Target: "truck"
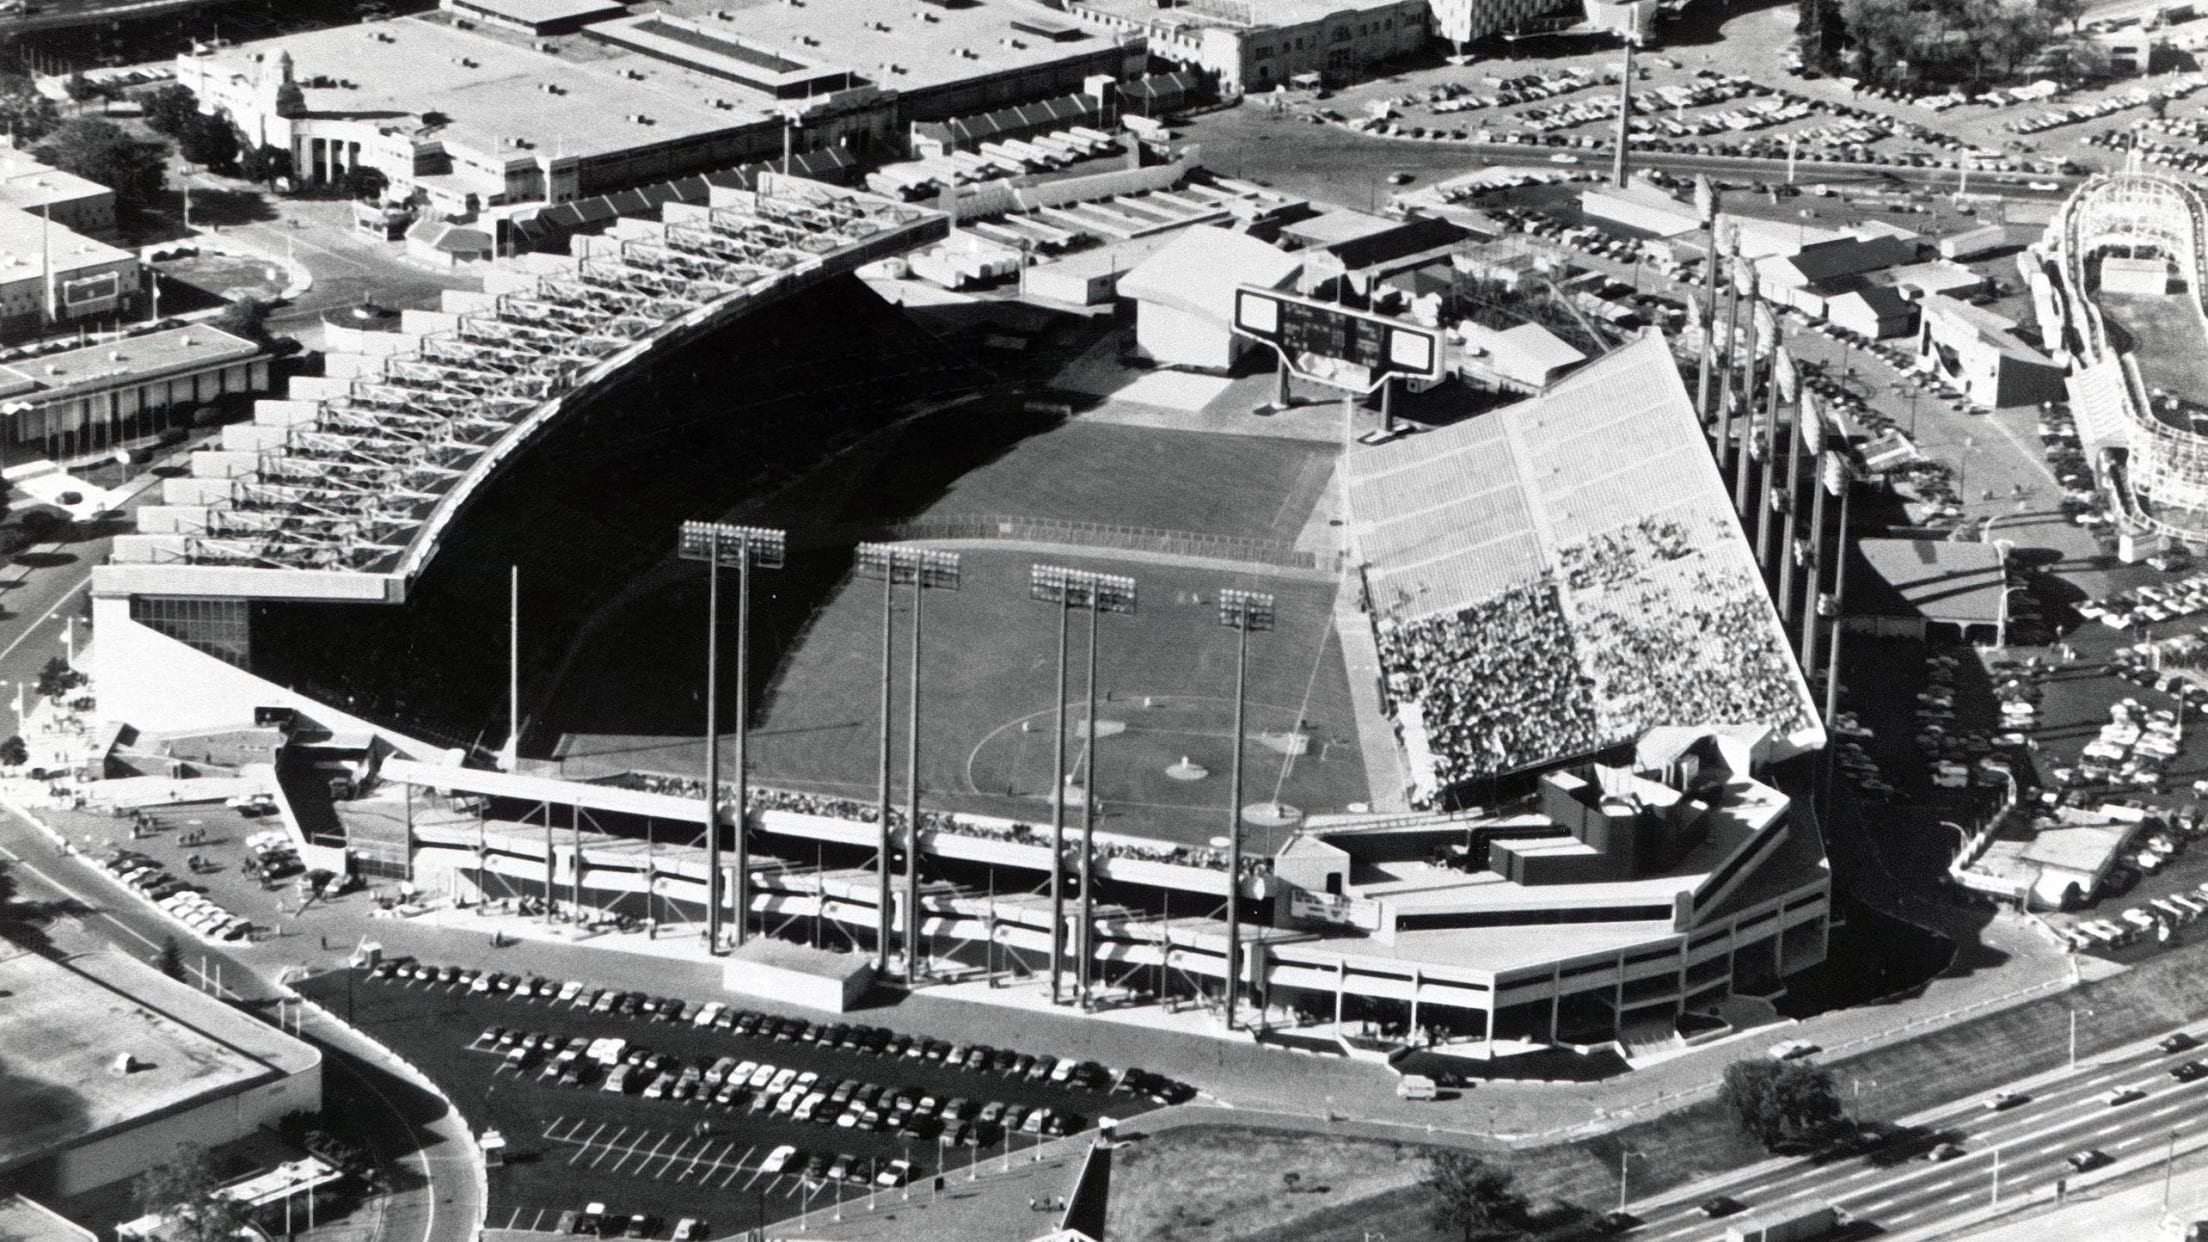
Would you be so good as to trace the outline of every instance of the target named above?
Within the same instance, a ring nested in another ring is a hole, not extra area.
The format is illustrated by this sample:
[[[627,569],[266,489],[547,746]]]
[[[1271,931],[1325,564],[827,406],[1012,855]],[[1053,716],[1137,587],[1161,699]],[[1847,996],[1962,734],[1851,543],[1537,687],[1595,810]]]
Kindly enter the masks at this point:
[[[1725,1242],[1808,1242],[1825,1237],[1847,1223],[1844,1214],[1828,1203],[1810,1203],[1788,1208],[1776,1208],[1737,1220],[1726,1230]]]

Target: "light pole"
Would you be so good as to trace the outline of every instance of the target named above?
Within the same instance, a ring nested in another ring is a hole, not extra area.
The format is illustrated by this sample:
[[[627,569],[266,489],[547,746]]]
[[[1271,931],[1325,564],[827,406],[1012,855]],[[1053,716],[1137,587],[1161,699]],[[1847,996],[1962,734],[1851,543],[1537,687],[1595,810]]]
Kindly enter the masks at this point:
[[[720,753],[718,668],[719,650],[719,570],[727,564],[738,570],[737,683],[734,812],[735,878],[733,935],[737,947],[745,942],[748,929],[748,650],[749,582],[751,568],[780,569],[786,560],[786,532],[779,529],[690,520],[681,525],[677,555],[684,560],[703,560],[708,566],[708,640],[707,645],[704,819],[707,839],[707,940],[710,954],[721,952],[722,878],[719,823]]]
[[[2071,1010],[2071,1070],[2075,1070],[2078,1065],[2078,1014],[2087,1014],[2087,1017],[2093,1017],[2093,1010]]]
[[[1632,1148],[1622,1148],[1620,1152],[1620,1162],[1618,1212],[1622,1213],[1627,1210],[1628,1198],[1628,1159],[1643,1154]]]
[[[1218,593],[1218,624],[1236,630],[1235,704],[1233,721],[1229,810],[1227,884],[1227,940],[1225,958],[1226,1028],[1234,1029],[1240,992],[1240,876],[1242,857],[1242,798],[1243,753],[1245,748],[1246,674],[1248,640],[1251,631],[1271,631],[1275,621],[1275,595],[1226,587]]]
[[[2174,1162],[2175,1146],[2179,1131],[2173,1127],[2168,1133],[2168,1144],[2165,1161],[2165,1174],[2162,1195],[2162,1211],[2166,1214],[2169,1209],[2172,1177],[2174,1172]]]
[[[919,771],[920,665],[923,597],[927,588],[957,590],[960,584],[960,556],[956,552],[902,547],[886,543],[866,542],[857,546],[857,568],[862,576],[885,581],[885,591],[904,581],[913,586],[908,705],[905,894],[905,976],[908,987],[916,982],[922,921],[918,905],[917,857],[920,845]],[[880,892],[884,899],[879,929],[885,957],[890,921],[888,915],[888,831],[885,813],[882,839]],[[884,658],[890,650],[890,613],[885,605]],[[884,663],[885,698],[890,669]],[[884,718],[885,746],[888,726],[886,714]]]
[[[1077,609],[1090,613],[1087,660],[1085,729],[1087,775],[1082,784],[1081,853],[1079,875],[1081,910],[1077,952],[1081,960],[1077,991],[1085,1008],[1089,999],[1089,962],[1093,929],[1093,847],[1096,774],[1100,741],[1096,717],[1096,679],[1098,626],[1103,613],[1133,615],[1137,606],[1137,586],[1133,577],[1048,565],[1034,565],[1031,571],[1031,598],[1061,606],[1060,685],[1062,690],[1066,674],[1064,613]],[[1054,820],[1053,909],[1053,944],[1062,940],[1063,805],[1066,775],[1061,761],[1053,775]],[[1061,725],[1059,744],[1062,759],[1064,697],[1061,692],[1058,712]],[[1060,964],[1054,959],[1053,999],[1058,997]]]

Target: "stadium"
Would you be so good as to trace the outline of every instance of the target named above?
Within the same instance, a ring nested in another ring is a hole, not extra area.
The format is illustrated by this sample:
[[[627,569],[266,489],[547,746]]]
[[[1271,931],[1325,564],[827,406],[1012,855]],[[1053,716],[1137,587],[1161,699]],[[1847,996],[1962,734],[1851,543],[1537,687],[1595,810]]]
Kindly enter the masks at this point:
[[[2028,254],[2027,269],[2044,338],[2069,362],[2068,390],[2079,436],[2131,539],[2140,535],[2197,545],[2208,541],[2208,374],[2201,371],[2208,321],[2203,319],[2203,229],[2208,226],[2201,197],[2192,187],[2171,177],[2142,171],[2136,161],[2129,169],[2089,180],[2062,206],[2041,242]]]
[[[1824,740],[1667,343],[1649,333],[1522,402],[1370,446],[1330,398],[1257,420],[1232,383],[1099,364],[1113,329],[995,302],[998,318],[899,312],[853,273],[943,234],[942,216],[859,192],[775,176],[497,271],[487,291],[414,312],[370,354],[336,354],[193,457],[95,574],[93,667],[119,770],[203,736],[255,730],[279,749],[273,793],[310,866],[397,877],[455,904],[516,903],[601,928],[675,928],[738,965],[753,933],[847,950],[854,967],[930,985],[1027,983],[1092,1007],[1186,1001],[1339,1040],[1428,1030],[1498,1058],[1557,1045],[1641,1053],[1769,1017],[1786,979],[1825,957],[1830,880],[1814,818],[1774,772]],[[717,573],[678,549],[678,527],[701,518],[741,539],[742,573]]]

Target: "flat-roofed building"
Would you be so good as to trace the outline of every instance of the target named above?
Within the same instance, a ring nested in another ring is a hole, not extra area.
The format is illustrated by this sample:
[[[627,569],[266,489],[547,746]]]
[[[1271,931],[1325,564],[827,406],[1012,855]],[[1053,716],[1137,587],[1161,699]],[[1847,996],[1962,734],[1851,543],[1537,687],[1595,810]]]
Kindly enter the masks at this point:
[[[1246,285],[1270,289],[1288,288],[1303,265],[1300,259],[1249,236],[1212,225],[1198,225],[1185,230],[1154,255],[1125,273],[1118,283],[1119,294],[1135,301],[1137,346],[1160,365],[1224,371],[1256,343],[1232,331],[1236,288]]]
[[[1148,59],[1142,41],[1102,37],[1034,0],[977,0],[956,4],[885,5],[879,0],[808,0],[803,4],[686,2],[671,6],[680,17],[666,13],[595,25],[585,33],[592,39],[625,38],[646,27],[675,42],[710,72],[734,80],[759,74],[761,59],[798,64],[789,100],[816,107],[827,92],[802,90],[803,78],[835,70],[892,98],[897,133],[915,122],[944,120],[1080,91],[1093,74],[1127,82],[1143,74]],[[727,60],[755,62],[740,68]],[[751,50],[729,52],[731,44]]]
[[[115,194],[111,188],[77,175],[45,164],[26,152],[0,149],[0,208],[10,208],[52,218],[53,223],[75,232],[101,238],[111,236],[115,228]]]
[[[35,335],[43,328],[68,325],[83,320],[128,315],[138,310],[142,289],[141,263],[136,255],[28,211],[0,205],[0,339],[19,340]]]
[[[1162,8],[1152,0],[1066,0],[1067,17],[1098,30],[1143,36],[1157,57],[1214,76],[1222,94],[1234,95],[1286,85],[1299,75],[1316,74],[1336,83],[1347,83],[1363,70],[1424,50],[1433,38],[1429,0],[1194,0]],[[1551,6],[1546,0],[1499,0],[1524,5],[1529,16]]]
[[[70,1197],[123,1181],[167,1160],[185,1141],[214,1147],[251,1134],[296,1111],[317,1112],[321,1106],[321,1055],[315,1048],[124,955],[87,954],[62,962],[0,942],[0,1044],[9,1049],[8,1070],[0,1082],[0,1177],[24,1194]]]
[[[12,1242],[98,1242],[96,1234],[72,1222],[33,1200],[18,1194],[0,1196],[0,1238]]]
[[[87,448],[98,442],[111,442],[127,430],[151,430],[163,413],[193,408],[224,395],[263,392],[269,388],[269,359],[256,343],[205,325],[189,325],[91,346],[0,363],[0,432],[9,444],[45,445],[50,451]]]
[[[204,110],[229,114],[250,140],[288,150],[303,183],[342,183],[356,168],[380,170],[400,197],[418,196],[435,213],[454,218],[508,206],[571,201],[770,157],[838,147],[864,151],[901,147],[909,125],[1081,90],[1095,74],[1122,80],[1140,75],[1147,57],[1140,43],[1101,39],[1070,25],[1071,40],[1024,33],[1020,24],[1048,11],[1004,0],[889,14],[869,0],[813,0],[804,6],[757,5],[741,10],[742,23],[656,12],[583,24],[580,37],[524,44],[426,17],[348,26],[179,56],[178,81],[196,93]]]
[[[1922,316],[1915,344],[1920,366],[1961,387],[1972,403],[1995,408],[2064,399],[2063,368],[2038,347],[2018,336],[2016,322],[1991,310],[1937,294],[1921,299]]]
[[[590,23],[623,16],[627,13],[626,5],[618,0],[441,0],[441,7],[461,18],[537,36],[571,33]]]

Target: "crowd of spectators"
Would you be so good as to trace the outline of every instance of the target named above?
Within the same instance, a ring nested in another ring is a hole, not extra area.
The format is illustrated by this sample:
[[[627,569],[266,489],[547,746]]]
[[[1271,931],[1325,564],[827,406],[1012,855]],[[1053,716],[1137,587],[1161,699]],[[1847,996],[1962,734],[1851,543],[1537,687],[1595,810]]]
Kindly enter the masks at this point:
[[[1564,550],[1562,560],[1606,589],[1574,594],[1575,635],[1596,688],[1606,737],[1626,736],[1658,724],[1762,723],[1790,730],[1807,722],[1807,702],[1761,586],[1742,570],[1688,560],[1696,542],[1685,523],[1646,519]],[[1722,546],[1723,522],[1713,516],[1703,546]]]
[[[1597,720],[1590,701],[1592,684],[1582,675],[1573,640],[1552,583],[1545,581],[1512,589],[1468,608],[1407,623],[1383,624],[1377,634],[1381,666],[1392,701],[1417,703],[1436,762],[1435,783],[1442,787],[1598,746]]]
[[[878,823],[880,806],[875,802],[834,795],[752,786],[749,793],[749,807],[868,824]],[[1009,821],[979,820],[942,811],[922,809],[922,831],[1042,846],[1047,845],[1049,827]],[[1228,854],[1224,849],[1108,840],[1096,844],[1095,853],[1100,858],[1141,860],[1224,871],[1228,866]],[[648,792],[693,799],[702,797],[704,782],[700,777],[645,771],[628,771],[597,782]],[[1244,858],[1243,874],[1250,877],[1270,871],[1270,860],[1252,856]],[[901,807],[891,806],[889,822],[893,829],[902,829],[908,821]],[[733,803],[733,786],[724,782],[721,793],[724,804]]]
[[[1421,729],[1436,792],[1473,779],[1579,754],[1661,724],[1760,723],[1791,730],[1808,722],[1808,702],[1761,587],[1749,573],[1703,553],[1735,539],[1719,514],[1644,518],[1560,549],[1557,578],[1516,587],[1471,607],[1409,622],[1381,621],[1375,631],[1390,708],[1405,738]]]
[[[1563,549],[1559,557],[1567,584],[1574,593],[1621,587],[1642,575],[1645,557],[1675,561],[1693,551],[1685,525],[1673,520],[1643,516],[1634,526],[1602,534]]]

